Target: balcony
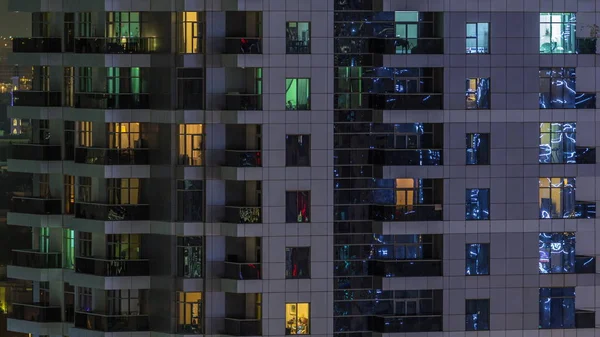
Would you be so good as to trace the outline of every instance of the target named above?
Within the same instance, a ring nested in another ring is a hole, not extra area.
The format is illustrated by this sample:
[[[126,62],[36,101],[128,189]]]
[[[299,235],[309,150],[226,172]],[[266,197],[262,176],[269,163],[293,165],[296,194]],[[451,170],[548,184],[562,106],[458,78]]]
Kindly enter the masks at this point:
[[[588,219],[594,219],[596,214],[596,202],[580,201],[576,201],[573,213],[566,216],[565,218]]]
[[[61,97],[62,93],[54,91],[30,91],[26,90],[22,91],[18,90],[12,93],[12,106],[19,107],[61,107]]]
[[[360,109],[391,110],[439,110],[443,109],[443,94],[439,93],[416,93],[412,94],[334,94],[335,109],[345,109],[343,110]]]
[[[75,202],[75,218],[80,219],[107,221],[145,221],[149,220],[149,205],[143,204],[132,205],[124,204],[111,204],[91,203]]]
[[[441,206],[433,205],[409,205],[405,206],[387,205],[370,205],[370,219],[376,221],[439,221],[443,220],[443,211]]]
[[[234,223],[238,224],[247,223],[262,223],[261,211],[261,207],[247,206],[225,206],[225,223]]]
[[[597,47],[597,43],[596,38],[577,38],[577,48],[576,52],[579,54],[596,54]]]
[[[224,335],[237,336],[262,336],[262,323],[260,319],[243,319],[229,318],[225,318],[224,331]]]
[[[225,54],[262,54],[262,42],[261,38],[251,37],[225,37]]]
[[[61,38],[45,37],[36,37],[32,38],[13,38],[13,53],[62,53],[62,47]]]
[[[224,273],[223,278],[227,279],[238,280],[261,280],[261,263],[247,263],[227,262],[227,260],[224,264]]]
[[[75,312],[75,328],[87,330],[93,330],[105,332],[134,332],[149,331],[149,320],[147,315],[107,315],[99,313],[85,312]]]
[[[255,111],[258,110],[262,110],[262,95],[258,94],[247,94],[231,93],[227,93],[226,96],[226,110],[232,111],[243,110],[251,110]]]
[[[149,109],[150,105],[150,94],[119,94],[97,93],[77,93],[75,96],[75,108],[92,109]]]
[[[75,163],[99,165],[149,165],[149,150],[144,148],[126,149],[95,148],[85,147],[80,147],[75,149]]]
[[[39,303],[25,304],[17,303],[12,304],[12,313],[10,314],[10,318],[18,320],[23,320],[27,321],[43,323],[56,322],[60,322],[63,320],[61,318],[62,310],[60,306],[50,306]]]
[[[369,270],[371,275],[386,277],[415,277],[438,276],[442,276],[442,260],[371,260],[369,263]]]
[[[76,273],[88,274],[107,277],[121,277],[144,276],[149,276],[149,264],[148,260],[120,260],[112,259],[114,260],[80,257],[75,258],[75,269]]]
[[[575,314],[575,327],[578,329],[592,329],[596,328],[595,323],[595,312],[593,311],[576,309]]]
[[[398,38],[371,38],[369,39],[365,39],[364,43],[368,43],[369,45],[368,49],[369,53],[378,54],[444,54],[444,38],[410,38],[406,39]]]
[[[12,266],[29,268],[44,269],[58,269],[62,268],[62,254],[58,252],[43,252],[32,250],[12,250]]]
[[[574,108],[579,109],[596,109],[596,93],[584,92],[577,92],[576,95],[575,100],[575,104]]]
[[[58,215],[62,214],[62,203],[61,199],[50,199],[38,197],[19,197],[13,196],[11,200],[10,207],[10,212],[27,214],[42,215]]]
[[[261,150],[225,150],[225,162],[224,166],[231,167],[262,167]]]
[[[590,256],[576,255],[575,262],[575,273],[580,274],[595,274],[596,272],[596,266],[595,257]]]
[[[43,161],[62,161],[61,150],[61,145],[31,144],[10,144],[10,152],[9,159],[18,160]]]
[[[443,165],[443,150],[439,149],[375,149],[370,152],[371,157],[370,160],[373,165],[395,166],[432,166]]]
[[[443,322],[441,315],[425,315],[421,316],[372,316],[370,321],[371,329],[372,331],[380,333],[398,333],[421,332],[427,332],[442,331],[443,326],[442,322]]]
[[[154,37],[122,37],[118,38],[106,37],[92,37],[88,38],[79,38],[75,39],[75,53],[118,54],[148,54],[162,52],[159,48],[161,45],[165,45],[167,41]]]

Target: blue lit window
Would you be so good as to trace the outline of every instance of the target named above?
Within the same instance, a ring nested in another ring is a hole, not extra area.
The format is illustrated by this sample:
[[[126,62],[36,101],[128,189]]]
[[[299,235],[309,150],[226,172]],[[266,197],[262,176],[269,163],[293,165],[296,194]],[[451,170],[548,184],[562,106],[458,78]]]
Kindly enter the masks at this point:
[[[489,275],[490,253],[490,244],[483,244],[475,243],[473,244],[466,244],[466,275]]]
[[[490,109],[490,78],[468,78],[466,81],[466,109]]]
[[[490,134],[486,133],[470,133],[466,135],[466,165],[490,165]]]
[[[490,37],[489,30],[489,23],[466,23],[466,54],[489,54],[489,41]]]
[[[544,329],[554,329],[575,328],[575,287],[567,287],[565,288],[539,288],[539,328]]]
[[[576,73],[575,68],[540,68],[539,73],[540,88],[539,99],[539,109],[555,109],[576,108]]]
[[[544,219],[551,218],[577,218],[575,195],[575,178],[539,178],[540,218]]]
[[[466,307],[466,331],[476,331],[489,330],[490,304],[489,299],[467,299],[465,307]]]
[[[466,210],[465,220],[489,220],[490,212],[490,201],[489,197],[490,191],[489,189],[466,189]]]
[[[540,123],[539,163],[577,163],[576,152],[576,123]]]
[[[575,232],[562,232],[560,233],[539,233],[539,272],[543,274],[554,273],[571,273],[575,272],[575,262],[576,258],[575,245]]]

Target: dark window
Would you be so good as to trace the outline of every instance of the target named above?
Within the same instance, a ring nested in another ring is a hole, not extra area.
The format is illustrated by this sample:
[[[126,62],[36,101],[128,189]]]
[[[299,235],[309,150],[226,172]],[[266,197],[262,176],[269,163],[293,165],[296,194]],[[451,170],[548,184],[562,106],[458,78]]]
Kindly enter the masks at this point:
[[[92,233],[88,232],[83,232],[79,231],[78,233],[77,231],[78,245],[78,256],[81,257],[91,257],[92,255]]]
[[[576,90],[576,73],[575,68],[539,68],[539,86],[540,90],[539,97],[539,109],[557,109],[576,108],[577,95]]]
[[[203,109],[204,105],[204,74],[202,68],[179,68],[177,71],[177,82],[178,100],[177,104],[179,109]]]
[[[310,42],[311,36],[310,28],[311,26],[310,22],[287,22],[286,27],[286,50],[287,54],[310,54],[311,52]]]
[[[490,220],[490,189],[466,189],[466,195],[465,220]]]
[[[490,78],[468,78],[466,81],[466,109],[490,109]]]
[[[470,133],[466,135],[466,165],[490,165],[490,133]]]
[[[466,244],[466,275],[489,275],[490,253],[490,245],[486,243],[487,244],[476,243]]]
[[[310,191],[287,191],[286,194],[286,223],[295,223],[310,222]]]
[[[203,181],[199,180],[177,180],[177,221],[188,221],[195,222],[203,220],[204,201]]]
[[[285,275],[287,279],[295,279],[310,278],[310,247],[287,247],[286,250],[286,275]]]
[[[575,287],[567,287],[565,288],[539,288],[539,328],[544,329],[554,329],[575,328]]]
[[[75,146],[75,122],[71,121],[65,121],[64,123],[65,145],[65,160],[74,160]]]
[[[202,277],[202,237],[196,236],[191,236],[187,237],[177,237],[178,261],[178,276],[188,278],[198,278]]]
[[[310,153],[311,149],[310,144],[310,135],[286,135],[286,166],[310,166]]]
[[[78,299],[77,303],[78,311],[87,312],[93,311],[92,310],[92,289],[87,287],[77,287],[77,293]]]
[[[539,233],[539,271],[541,274],[556,273],[570,273],[575,272],[575,261],[576,257],[575,244],[575,232],[559,232],[557,233]]]
[[[490,303],[489,299],[467,299],[465,307],[466,307],[466,331],[474,331],[489,330],[490,308]]]

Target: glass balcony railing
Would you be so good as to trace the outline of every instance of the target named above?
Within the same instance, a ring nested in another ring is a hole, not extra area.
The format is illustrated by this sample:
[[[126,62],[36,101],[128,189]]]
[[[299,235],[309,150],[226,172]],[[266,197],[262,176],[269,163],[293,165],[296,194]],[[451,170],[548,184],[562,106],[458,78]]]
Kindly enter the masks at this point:
[[[99,313],[85,312],[75,312],[75,327],[80,329],[93,330],[105,332],[130,332],[149,331],[149,320],[147,315],[107,315]]]
[[[225,166],[230,167],[262,167],[262,158],[260,150],[225,150]]]
[[[262,95],[258,94],[232,94],[226,94],[226,110],[262,110]]]
[[[575,262],[575,273],[582,274],[595,274],[596,272],[596,266],[595,257],[590,256],[576,255]]]
[[[149,276],[149,264],[148,260],[131,260],[103,259],[83,257],[75,257],[75,271],[78,273],[110,277],[133,276]]]
[[[369,267],[370,275],[374,275],[384,277],[413,277],[436,276],[442,276],[443,269],[441,260],[417,260],[373,260],[369,262]]]
[[[62,254],[57,252],[43,252],[32,250],[12,250],[12,265],[14,266],[31,268],[46,269],[60,269],[62,266]]]
[[[596,150],[595,148],[583,147],[577,147],[576,150],[575,157],[576,161],[574,161],[578,164],[595,164],[596,162]]]
[[[55,322],[61,322],[62,318],[61,317],[62,310],[60,306],[51,306],[40,303],[25,304],[19,303],[12,303],[12,313],[10,314],[10,318],[19,320],[23,320],[27,321],[44,323]]]
[[[37,107],[61,107],[61,92],[51,91],[34,91],[22,90],[24,91],[17,90],[12,93],[12,106],[16,106],[18,107],[22,106]]]
[[[225,318],[224,331],[224,335],[237,336],[262,336],[262,323],[260,319],[245,319],[229,318]]]
[[[80,53],[118,54],[143,54],[158,53],[162,51],[160,47],[165,47],[167,40],[154,37],[107,37],[90,37],[88,38],[79,38],[75,39],[75,52]]]
[[[75,108],[96,109],[149,109],[150,105],[150,95],[145,93],[135,94],[119,94],[97,93],[77,93],[75,96]]]
[[[61,145],[30,144],[10,144],[10,153],[8,157],[11,159],[20,160],[47,161],[59,161],[62,159],[61,154]]]
[[[75,202],[75,218],[84,219],[106,221],[145,221],[149,220],[149,205],[145,204],[127,205],[129,204],[111,204],[91,203]]]
[[[418,316],[372,316],[370,322],[372,331],[380,333],[399,333],[422,332],[427,332],[442,331],[443,323],[442,315],[420,315]]]
[[[35,37],[33,38],[13,38],[13,53],[62,53],[61,38],[45,37]]]
[[[144,148],[122,149],[98,148],[83,147],[75,148],[75,163],[79,163],[101,165],[149,165],[149,150]]]
[[[262,41],[260,38],[252,37],[225,37],[225,54],[262,54]]]
[[[596,328],[595,323],[595,312],[593,311],[576,309],[575,314],[575,327],[578,329],[592,329]]]
[[[387,205],[370,205],[370,219],[376,221],[439,221],[443,220],[443,210],[434,205],[409,205],[405,206]]]
[[[396,110],[436,110],[443,109],[443,94],[439,93],[425,93],[403,94],[368,94],[334,94],[334,109],[345,109],[349,110],[354,109]]]
[[[398,38],[371,38],[369,39],[364,39],[368,46],[369,53],[380,54],[444,54],[444,38],[410,38],[406,39]],[[353,39],[356,44],[357,39]],[[346,41],[340,41],[340,43],[344,43]],[[353,43],[348,45],[353,46]]]
[[[227,261],[223,264],[225,265],[223,278],[227,279],[240,280],[257,280],[261,279],[261,263],[247,263],[227,262]]]
[[[371,159],[371,163],[375,165],[402,166],[428,166],[443,165],[443,150],[439,149],[375,149],[370,151]]]
[[[27,214],[42,215],[58,215],[62,214],[62,203],[61,199],[49,199],[45,198],[25,197],[21,197],[13,196],[11,200],[10,207],[10,212]]]
[[[249,206],[225,206],[225,222],[230,223],[262,223],[261,207]]]

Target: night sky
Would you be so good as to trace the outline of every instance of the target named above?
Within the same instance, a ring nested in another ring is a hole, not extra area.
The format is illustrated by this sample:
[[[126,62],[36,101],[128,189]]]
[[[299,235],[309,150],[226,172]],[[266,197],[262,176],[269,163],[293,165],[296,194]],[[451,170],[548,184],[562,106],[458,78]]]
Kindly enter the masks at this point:
[[[20,13],[8,12],[8,0],[0,0],[0,36],[21,36],[25,37],[30,36],[31,18],[31,13]]]

